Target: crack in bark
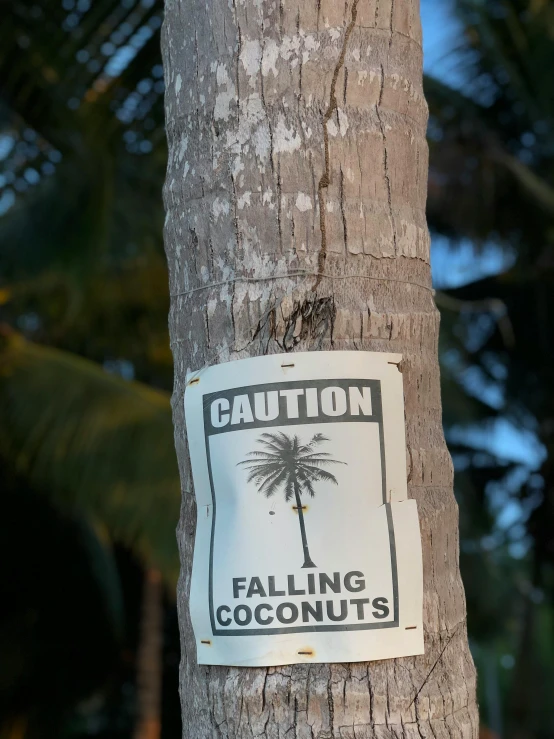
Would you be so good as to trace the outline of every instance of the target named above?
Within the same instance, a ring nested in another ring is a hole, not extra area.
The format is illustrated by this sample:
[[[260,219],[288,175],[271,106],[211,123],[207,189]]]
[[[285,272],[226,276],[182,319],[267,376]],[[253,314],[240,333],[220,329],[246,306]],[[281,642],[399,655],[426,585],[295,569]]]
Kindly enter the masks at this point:
[[[464,620],[460,621],[452,634],[441,651],[435,662],[419,688],[416,693],[414,697],[408,706],[408,710],[414,703],[417,699],[423,688],[428,681],[433,672],[442,658],[446,650],[458,632],[460,627],[466,621]]]
[[[266,691],[268,675],[268,670],[265,670],[264,678],[264,682],[262,688],[261,694],[262,698],[262,714],[265,710],[266,706]],[[269,711],[268,713],[268,719],[269,717]],[[267,721],[266,724],[267,726]]]
[[[348,249],[348,241],[347,222],[345,205],[344,186],[344,174],[341,165],[340,170],[340,188],[339,192],[340,196],[340,206],[341,214],[343,225],[343,234],[345,251],[349,250]]]
[[[282,214],[282,206],[281,202],[282,198],[282,190],[281,173],[280,160],[278,160],[277,165],[277,177],[276,181],[277,193],[277,215],[279,238],[279,243],[281,254],[283,250]],[[270,154],[273,156],[273,147]]]
[[[329,728],[331,733],[331,737],[334,736],[334,704],[332,692],[332,681],[329,679],[327,687],[327,695],[329,715]]]
[[[330,185],[330,168],[329,135],[327,125],[333,114],[337,110],[336,87],[339,73],[344,64],[348,42],[353,29],[356,24],[358,0],[353,0],[350,21],[346,28],[340,55],[334,70],[330,88],[329,105],[323,116],[324,162],[324,171],[319,181],[318,188],[318,198],[321,236],[321,245],[318,257],[318,275],[311,291],[315,291],[321,282],[327,255],[327,237],[326,228],[325,205],[323,191]]]
[[[393,237],[394,251],[394,256],[397,257],[397,236],[392,204],[392,190],[388,165],[388,155],[386,131],[381,117],[380,110],[383,96],[385,81],[385,74],[383,64],[380,65],[381,73],[381,80],[379,98],[376,108],[376,113],[383,141],[384,153],[384,174],[387,190],[387,197]]]

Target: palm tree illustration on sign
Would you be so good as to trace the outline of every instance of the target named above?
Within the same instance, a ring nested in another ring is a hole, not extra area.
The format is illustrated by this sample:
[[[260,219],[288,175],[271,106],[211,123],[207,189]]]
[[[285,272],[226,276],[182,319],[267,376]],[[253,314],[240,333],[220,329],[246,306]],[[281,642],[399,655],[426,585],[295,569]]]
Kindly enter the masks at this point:
[[[329,452],[317,451],[317,447],[330,439],[319,433],[315,434],[307,444],[303,444],[298,436],[290,436],[282,432],[272,433],[265,432],[257,440],[263,449],[247,453],[249,458],[237,463],[249,470],[247,481],[256,483],[259,492],[270,498],[281,488],[288,503],[294,495],[298,514],[304,557],[303,569],[316,567],[310,556],[306,534],[301,495],[307,493],[311,498],[315,497],[314,483],[327,482],[338,484],[335,476],[324,468],[328,465],[347,464],[331,458]]]

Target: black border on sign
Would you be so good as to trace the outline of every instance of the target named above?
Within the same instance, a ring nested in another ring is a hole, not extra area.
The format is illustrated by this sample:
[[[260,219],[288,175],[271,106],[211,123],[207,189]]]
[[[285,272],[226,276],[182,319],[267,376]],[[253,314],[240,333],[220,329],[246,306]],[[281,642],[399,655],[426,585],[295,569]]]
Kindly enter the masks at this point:
[[[240,636],[314,632],[353,631],[399,627],[399,603],[397,562],[394,526],[390,505],[386,498],[386,469],[381,387],[381,380],[356,378],[346,379],[330,378],[323,380],[307,380],[261,384],[238,387],[202,395],[205,447],[213,510],[210,543],[209,580],[209,607],[212,632],[213,636]],[[392,621],[363,624],[294,626],[288,627],[252,629],[222,629],[216,627],[213,603],[213,563],[214,541],[217,506],[212,470],[209,440],[210,436],[255,428],[267,428],[279,426],[346,422],[378,423],[380,443],[383,505],[385,504],[389,535],[394,608]],[[244,423],[233,429],[226,426],[219,429],[211,429],[210,408],[212,400],[219,398],[230,398],[239,394],[247,394],[251,396],[254,392],[265,392],[271,390],[303,388],[308,387],[324,388],[331,385],[346,388],[352,385],[360,387],[367,386],[371,387],[372,409],[372,416],[324,417],[311,418],[306,415],[306,408],[299,407],[299,418],[272,421]]]

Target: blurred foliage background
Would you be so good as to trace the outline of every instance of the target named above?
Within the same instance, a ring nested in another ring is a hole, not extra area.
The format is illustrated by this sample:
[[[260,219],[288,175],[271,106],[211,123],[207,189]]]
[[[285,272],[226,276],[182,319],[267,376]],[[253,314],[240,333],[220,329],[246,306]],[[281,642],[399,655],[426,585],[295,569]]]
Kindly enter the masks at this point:
[[[179,508],[179,484],[173,445],[169,399],[173,371],[167,331],[168,303],[161,194],[166,158],[159,37],[163,8],[160,0],[4,0],[0,12],[0,478],[2,501],[0,521],[0,738],[168,737],[180,735],[177,681],[179,641],[173,593],[178,569],[175,529]],[[441,0],[453,21],[454,34],[426,80],[431,160],[428,215],[433,237],[433,267],[442,319],[441,354],[445,431],[455,463],[461,526],[461,563],[467,593],[471,646],[478,668],[483,735],[522,739],[552,739],[554,728],[554,378],[551,347],[554,312],[554,1],[534,0]],[[427,16],[438,10],[437,0],[429,0]]]

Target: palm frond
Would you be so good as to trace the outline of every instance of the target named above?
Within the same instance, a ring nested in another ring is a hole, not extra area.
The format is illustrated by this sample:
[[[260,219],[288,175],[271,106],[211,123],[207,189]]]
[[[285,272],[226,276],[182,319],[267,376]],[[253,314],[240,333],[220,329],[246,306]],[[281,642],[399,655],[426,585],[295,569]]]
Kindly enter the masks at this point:
[[[312,438],[308,445],[308,446],[312,446],[317,445],[323,442],[329,441],[329,438],[324,435],[325,434],[320,433],[316,433]]]
[[[302,492],[307,492],[310,497],[315,498],[315,491],[312,482],[310,478],[304,475],[299,475],[299,480],[301,487]]]
[[[294,479],[291,475],[287,479],[285,486],[285,501],[288,502],[294,497],[295,493],[295,488]]]
[[[283,443],[288,444],[289,438],[284,434],[279,432],[275,433],[265,432],[260,435],[259,439],[259,443],[265,444],[269,443],[273,443],[279,445]]]
[[[315,494],[313,482],[326,481],[338,484],[335,475],[321,468],[329,465],[346,463],[332,459],[329,452],[314,452],[314,447],[328,440],[322,433],[315,434],[308,444],[303,444],[298,435],[289,436],[283,432],[270,433],[265,431],[257,440],[266,448],[272,448],[271,452],[255,450],[247,453],[247,459],[240,461],[237,466],[242,466],[249,470],[246,482],[255,482],[259,492],[269,497],[275,494],[280,487],[284,488],[285,498],[287,502],[295,495],[305,491],[314,498]]]
[[[174,450],[169,395],[135,382],[128,382],[107,373],[98,365],[65,352],[32,344],[16,334],[0,338],[0,451],[33,486],[48,493],[63,509],[76,510],[104,524],[113,538],[124,543],[163,572],[167,580],[174,582],[178,573],[178,560],[174,533],[179,511],[179,481]]]
[[[554,12],[551,2],[531,9],[529,3],[510,0],[497,0],[493,13],[487,0],[457,0],[457,10],[463,29],[463,46],[457,54],[465,63],[466,82],[460,90],[428,76],[424,82],[430,109],[430,166],[428,215],[431,226],[452,238],[470,237],[483,243],[489,238],[498,243],[516,245],[534,252],[543,248],[545,230],[549,230],[553,206],[552,151],[552,121],[554,110],[550,88],[550,71],[554,63],[554,49],[551,38],[554,27]]]
[[[274,443],[270,442],[266,440],[264,441],[260,441],[263,445],[267,453],[272,453],[279,456],[283,453],[283,448],[278,442]]]
[[[250,470],[247,479],[248,483],[254,481],[257,485],[266,478],[271,477],[275,474],[277,474],[282,470],[282,465],[259,465],[254,468]]]
[[[300,451],[299,455],[299,459],[308,459],[313,457],[317,459],[319,457],[323,459],[332,457],[330,452],[321,452],[323,451],[314,452],[310,450],[303,452],[301,450],[304,449],[308,449],[308,447],[302,447]]]
[[[309,480],[312,482],[317,482],[322,481],[331,482],[336,485],[338,484],[336,477],[330,472],[326,470],[317,468],[298,466],[298,476],[299,480]]]
[[[306,461],[303,457],[298,460],[298,466],[305,468],[312,468],[320,467],[324,465],[334,465],[338,464],[342,465],[346,465],[347,463],[338,460],[332,459],[315,459]]]
[[[76,271],[88,257],[90,270],[102,262],[97,252],[124,254],[132,243],[156,240],[161,251],[162,206],[159,195],[166,161],[163,128],[161,61],[158,35],[162,11],[162,0],[146,3],[136,0],[122,4],[111,0],[100,0],[86,11],[69,13],[55,0],[46,0],[41,4],[5,3],[0,31],[0,73],[2,77],[2,104],[0,122],[15,145],[3,164],[10,177],[2,178],[0,194],[10,193],[15,203],[1,221],[0,231],[7,256],[5,270],[28,273],[47,266]],[[28,218],[28,207],[33,209],[33,218]],[[115,64],[126,57],[127,63]]]
[[[286,468],[282,468],[272,475],[267,477],[259,487],[259,492],[263,493],[267,499],[268,498],[274,495],[282,485],[286,483],[289,476]]]
[[[288,436],[283,432],[278,432],[275,436],[277,437],[277,441],[281,444],[283,449],[291,449],[293,442],[293,438]]]
[[[237,465],[244,465],[254,463],[256,463],[256,460],[280,460],[280,456],[276,453],[274,454],[263,451],[253,450],[255,451],[248,452],[247,455],[250,459],[240,461]]]

